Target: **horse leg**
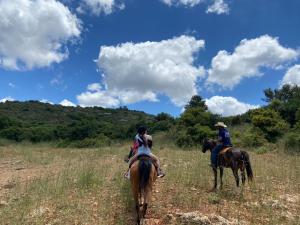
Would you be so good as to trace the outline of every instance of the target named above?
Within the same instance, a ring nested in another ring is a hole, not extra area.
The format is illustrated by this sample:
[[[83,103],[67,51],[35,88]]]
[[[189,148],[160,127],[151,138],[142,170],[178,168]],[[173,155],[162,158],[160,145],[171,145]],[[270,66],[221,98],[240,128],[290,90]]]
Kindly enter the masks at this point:
[[[235,178],[237,187],[239,187],[239,182],[238,169],[236,165],[235,164],[232,168],[233,174]]]
[[[220,189],[224,188],[223,187],[223,179],[222,181],[223,175],[223,167],[219,167],[220,171]]]
[[[213,168],[214,176],[214,190],[217,189],[217,168]]]
[[[244,186],[246,178],[245,174],[245,170],[244,163],[243,163],[240,169],[241,169],[242,185],[243,184]]]
[[[142,212],[141,214],[142,218],[145,218],[146,213],[148,205],[149,193],[148,187],[147,187],[143,194],[144,195],[144,199]]]
[[[140,206],[138,202],[136,205],[137,221],[137,225],[140,225]]]

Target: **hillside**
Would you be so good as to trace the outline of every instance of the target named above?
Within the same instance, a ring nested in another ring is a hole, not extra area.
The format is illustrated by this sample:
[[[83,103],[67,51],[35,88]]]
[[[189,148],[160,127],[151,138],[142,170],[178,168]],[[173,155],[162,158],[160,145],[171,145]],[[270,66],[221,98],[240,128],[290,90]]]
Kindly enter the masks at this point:
[[[125,107],[116,109],[106,109],[99,107],[86,108],[78,107],[66,107],[59,105],[53,105],[36,101],[20,102],[10,102],[0,103],[0,137],[17,141],[28,140],[33,142],[48,141],[60,139],[77,140],[82,140],[86,138],[94,138],[100,135],[103,138],[121,139],[132,136],[139,124],[151,124],[154,120],[154,116],[142,112],[129,110]]]

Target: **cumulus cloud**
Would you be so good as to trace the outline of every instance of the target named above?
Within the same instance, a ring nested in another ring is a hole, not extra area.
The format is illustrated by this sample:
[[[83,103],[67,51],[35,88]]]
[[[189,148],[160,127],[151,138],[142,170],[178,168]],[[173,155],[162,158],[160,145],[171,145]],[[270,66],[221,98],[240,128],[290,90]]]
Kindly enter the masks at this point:
[[[93,84],[89,84],[87,87],[88,91],[101,91],[102,88],[100,84],[98,83],[91,83]]]
[[[266,35],[250,40],[245,39],[240,42],[239,46],[237,46],[232,54],[224,50],[218,52],[218,53],[212,60],[211,68],[208,71],[207,85],[218,84],[225,88],[231,88],[240,83],[241,80],[248,77],[262,76],[264,74],[259,70],[263,67],[275,69],[290,61],[297,59],[299,53],[297,50],[285,47],[279,44],[278,38],[276,38]]]
[[[284,76],[282,81],[281,82],[281,86],[285,84],[294,85],[300,86],[300,65],[294,65],[293,67],[289,68],[285,75]]]
[[[70,107],[76,107],[76,105],[70,101],[66,99],[65,99],[63,100],[59,103],[59,104],[63,106]]]
[[[8,101],[13,101],[15,100],[11,97],[10,96],[6,97],[2,99],[0,99],[0,103],[4,103]]]
[[[206,13],[215,13],[219,15],[222,14],[228,14],[229,12],[229,8],[228,4],[223,1],[225,0],[214,0],[212,4],[207,8]]]
[[[120,9],[118,10],[122,10],[125,8],[125,4],[123,2],[115,0],[82,0],[78,8],[76,9],[78,13],[83,13],[90,12],[95,15],[99,16],[101,14],[107,15],[112,13],[115,10]]]
[[[222,14],[228,14],[229,12],[229,7],[225,0],[210,0],[211,4],[207,7],[206,13],[214,13],[219,15]],[[202,4],[207,2],[207,0],[161,0],[161,2],[162,2],[169,6],[178,6],[193,7],[197,5]]]
[[[53,63],[58,63],[67,58],[68,54],[66,43],[79,37],[81,32],[81,27],[80,22],[75,15],[72,14],[69,9],[60,2],[56,0],[0,0],[0,67],[13,70],[20,69],[30,69],[49,66]]]
[[[182,5],[192,7],[197,5],[205,1],[203,0],[160,0],[164,3],[170,6],[177,5],[175,6]]]
[[[54,103],[46,99],[43,99],[39,101],[42,103],[47,103],[53,105]]]
[[[206,103],[210,112],[224,116],[230,116],[242,114],[246,112],[251,109],[254,109],[259,107],[259,105],[253,105],[241,102],[239,102],[236,98],[232,97],[214,96],[209,99],[206,99]]]
[[[85,106],[99,105],[105,107],[114,107],[123,104],[130,104],[145,100],[152,101],[158,101],[158,95],[162,94],[168,96],[175,105],[180,106],[184,105],[191,97],[197,93],[196,83],[199,78],[203,77],[205,72],[202,66],[194,66],[195,55],[200,49],[204,48],[204,40],[197,40],[193,37],[189,36],[182,36],[158,42],[126,43],[115,46],[101,46],[100,53],[97,62],[100,69],[103,73],[104,85],[102,86],[94,84],[89,85],[87,92],[77,96],[80,105]]]

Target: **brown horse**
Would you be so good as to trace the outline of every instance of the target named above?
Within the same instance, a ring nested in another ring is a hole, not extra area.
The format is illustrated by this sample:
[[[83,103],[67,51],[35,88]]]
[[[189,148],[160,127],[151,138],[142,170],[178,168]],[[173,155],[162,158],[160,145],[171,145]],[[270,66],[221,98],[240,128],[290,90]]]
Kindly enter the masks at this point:
[[[137,161],[135,161],[132,165],[130,169],[130,177],[132,190],[135,202],[135,204],[137,215],[137,224],[140,225],[143,220],[145,217],[149,201],[151,197],[152,188],[155,181],[157,177],[157,173],[155,167],[152,162],[151,158],[150,158],[146,156],[140,156]]]
[[[235,148],[231,148],[222,154],[219,154],[218,159],[218,166],[220,170],[220,180],[221,184],[220,187],[222,190],[223,183],[222,179],[223,175],[223,168],[231,168],[233,172],[233,174],[235,178],[237,187],[239,186],[239,178],[238,171],[240,168],[242,179],[242,183],[245,184],[246,177],[245,174],[245,169],[246,169],[248,180],[251,181],[253,180],[253,174],[251,166],[249,154],[245,151]],[[216,141],[207,139],[204,139],[202,148],[202,152],[204,153],[208,150],[210,150],[210,153],[216,147],[217,143]],[[218,188],[217,187],[217,168],[213,167],[214,177],[214,189]]]

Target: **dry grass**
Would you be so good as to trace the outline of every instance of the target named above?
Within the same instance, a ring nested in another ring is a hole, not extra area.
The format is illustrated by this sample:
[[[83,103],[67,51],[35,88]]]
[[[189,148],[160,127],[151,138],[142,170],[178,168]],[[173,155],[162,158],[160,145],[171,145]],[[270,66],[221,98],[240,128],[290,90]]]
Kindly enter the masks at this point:
[[[47,146],[17,145],[5,146],[0,147],[0,173],[2,177],[0,200],[6,202],[0,208],[0,224],[53,224],[133,224],[134,214],[133,202],[128,181],[123,179],[122,175],[127,166],[123,161],[123,157],[127,152],[129,144],[100,149],[58,149]],[[210,156],[195,149],[183,150],[158,144],[154,151],[160,158],[167,176],[157,182],[149,211],[149,216],[156,219],[156,224],[167,224],[163,219],[166,214],[180,212],[199,211],[205,214],[215,213],[229,219],[233,218],[251,224],[300,224],[299,216],[300,206],[300,156],[283,154],[276,152],[261,154],[251,153],[251,159],[255,176],[255,182],[242,188],[236,188],[234,180],[230,170],[226,169],[224,176],[224,190],[213,193],[209,191],[212,186],[212,173],[208,165]],[[13,177],[9,177],[15,169],[16,165],[4,163],[8,161],[18,161],[24,169],[13,173]],[[15,185],[10,189],[3,189],[4,182],[15,181]],[[29,178],[25,171],[31,171]]]

